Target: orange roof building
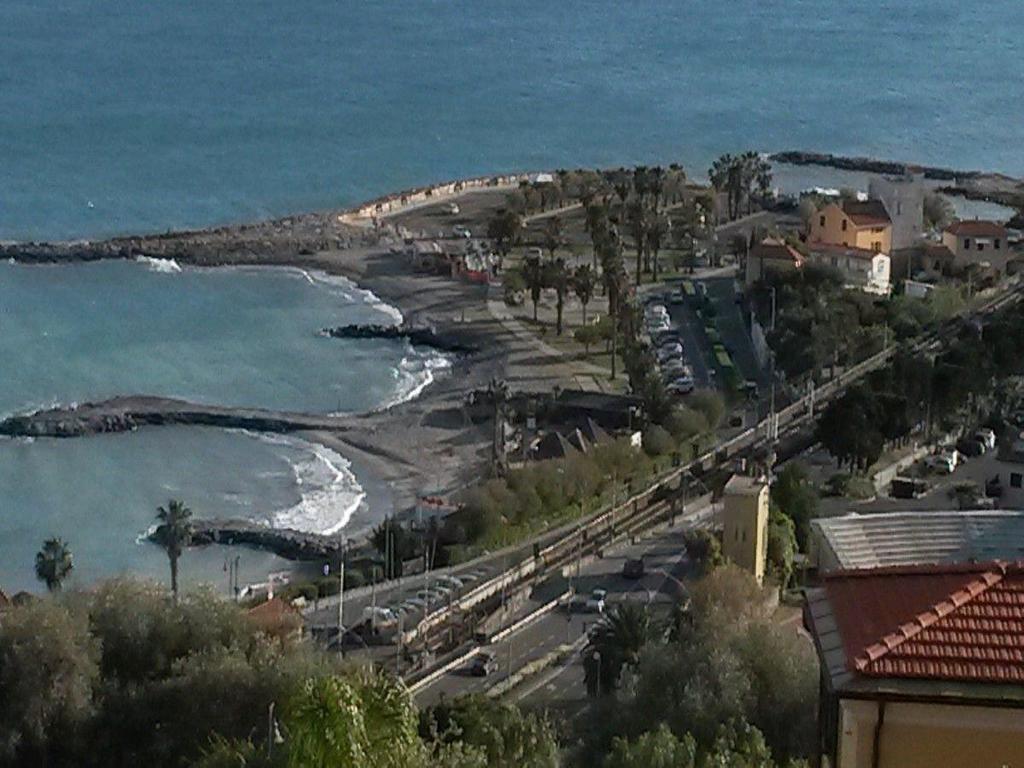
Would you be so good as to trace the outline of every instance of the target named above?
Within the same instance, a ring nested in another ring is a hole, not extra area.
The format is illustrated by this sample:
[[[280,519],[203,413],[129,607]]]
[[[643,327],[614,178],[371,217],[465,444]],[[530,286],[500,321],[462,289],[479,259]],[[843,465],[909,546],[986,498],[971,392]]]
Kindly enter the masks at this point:
[[[999,766],[1021,764],[1024,749],[1024,564],[995,563],[912,566],[840,571],[825,576],[821,587],[808,592],[804,622],[814,639],[821,664],[820,722],[822,763],[837,766],[898,766],[908,768],[943,765]]]

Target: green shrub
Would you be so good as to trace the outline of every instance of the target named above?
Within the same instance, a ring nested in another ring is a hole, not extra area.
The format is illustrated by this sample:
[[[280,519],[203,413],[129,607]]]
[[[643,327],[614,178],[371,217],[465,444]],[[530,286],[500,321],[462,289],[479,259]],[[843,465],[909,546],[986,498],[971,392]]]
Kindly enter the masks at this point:
[[[643,448],[650,456],[661,456],[671,453],[675,447],[675,442],[669,431],[663,427],[658,425],[651,425],[644,430],[642,436]]]

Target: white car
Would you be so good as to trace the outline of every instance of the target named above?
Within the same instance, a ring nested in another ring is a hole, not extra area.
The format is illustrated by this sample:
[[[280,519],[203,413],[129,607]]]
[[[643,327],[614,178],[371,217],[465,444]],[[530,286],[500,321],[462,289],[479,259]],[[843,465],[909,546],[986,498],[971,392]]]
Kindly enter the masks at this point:
[[[926,466],[940,474],[952,474],[958,465],[955,452],[932,455],[928,457],[926,461]]]
[[[671,324],[666,320],[661,319],[648,323],[647,329],[650,334],[654,334],[671,330]]]
[[[662,363],[674,358],[678,358],[682,356],[684,352],[682,345],[678,343],[673,343],[660,346],[656,353],[657,360]]]
[[[607,592],[605,589],[597,588],[593,590],[586,603],[586,610],[591,612],[604,613]]]
[[[683,395],[692,393],[695,388],[695,384],[692,378],[684,375],[674,380],[667,385],[666,390],[670,393]]]
[[[668,318],[669,314],[667,308],[661,304],[657,304],[646,307],[645,315],[649,317],[655,316]]]
[[[472,232],[466,227],[461,225],[457,225],[453,227],[453,234],[458,237],[468,238],[472,238]]]
[[[996,446],[996,436],[994,430],[987,428],[982,428],[975,433],[974,438],[984,444],[987,450],[993,450]]]

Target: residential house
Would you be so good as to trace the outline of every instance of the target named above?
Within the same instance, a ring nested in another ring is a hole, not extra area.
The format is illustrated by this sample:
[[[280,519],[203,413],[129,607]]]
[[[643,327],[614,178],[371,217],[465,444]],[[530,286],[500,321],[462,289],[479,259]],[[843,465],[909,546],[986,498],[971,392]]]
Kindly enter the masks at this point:
[[[769,505],[769,484],[763,480],[741,475],[733,475],[725,486],[723,496],[723,530],[722,551],[724,556],[742,568],[753,574],[758,584],[762,583],[765,571],[767,552]]]
[[[1010,253],[1008,245],[1008,233],[1005,227],[997,222],[982,220],[965,220],[954,222],[945,229],[942,236],[942,243],[953,255],[953,265],[959,269],[974,264],[988,266],[1000,272],[1005,272]]]
[[[891,259],[887,254],[878,250],[863,249],[854,247],[833,245],[820,242],[808,243],[808,262],[837,269],[848,287],[858,288],[867,292],[887,296],[891,290]]]
[[[278,597],[273,597],[247,610],[247,616],[260,631],[269,636],[280,640],[297,639],[301,637],[304,623],[301,610],[293,604]]]
[[[811,219],[807,242],[812,245],[818,243],[856,248],[889,254],[892,246],[892,222],[882,201],[874,199],[862,200],[845,200],[840,203],[830,203],[817,212]]]
[[[841,768],[933,768],[937,766],[965,766],[991,768],[1020,765],[1024,754],[1024,568],[1021,564],[991,563],[924,565],[841,571],[825,576],[820,587],[808,591],[803,621],[813,639],[820,660],[819,729],[818,755],[822,766]]]
[[[872,177],[869,183],[868,194],[869,199],[880,200],[884,206],[892,224],[891,239],[891,252],[916,247],[924,235],[924,201],[925,193],[922,173],[908,173],[901,176],[887,177]]]
[[[761,279],[769,272],[788,272],[802,268],[804,263],[804,256],[793,247],[779,237],[767,237],[755,244],[746,258],[745,279],[746,285],[749,286]]]

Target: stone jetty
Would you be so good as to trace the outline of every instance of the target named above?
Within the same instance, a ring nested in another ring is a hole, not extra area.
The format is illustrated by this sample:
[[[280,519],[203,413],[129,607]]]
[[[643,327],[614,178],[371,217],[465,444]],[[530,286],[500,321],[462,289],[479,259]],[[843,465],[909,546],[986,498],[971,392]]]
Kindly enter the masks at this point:
[[[15,437],[76,437],[96,434],[126,432],[142,426],[181,425],[194,425],[265,432],[284,433],[306,430],[341,430],[346,428],[343,418],[329,415],[292,413],[250,408],[237,408],[196,404],[169,398],[141,396],[115,398],[98,403],[89,403],[38,411],[34,413],[9,417],[0,422],[0,435]]]
[[[277,529],[244,520],[195,519],[193,523],[192,547],[212,544],[241,545],[270,551],[288,560],[324,560],[337,553],[340,545],[339,538],[289,529]]]
[[[334,338],[365,339],[384,339],[407,340],[414,345],[431,348],[444,352],[459,354],[469,354],[477,351],[477,348],[455,333],[437,331],[431,327],[406,325],[355,324],[323,329],[322,334]]]

